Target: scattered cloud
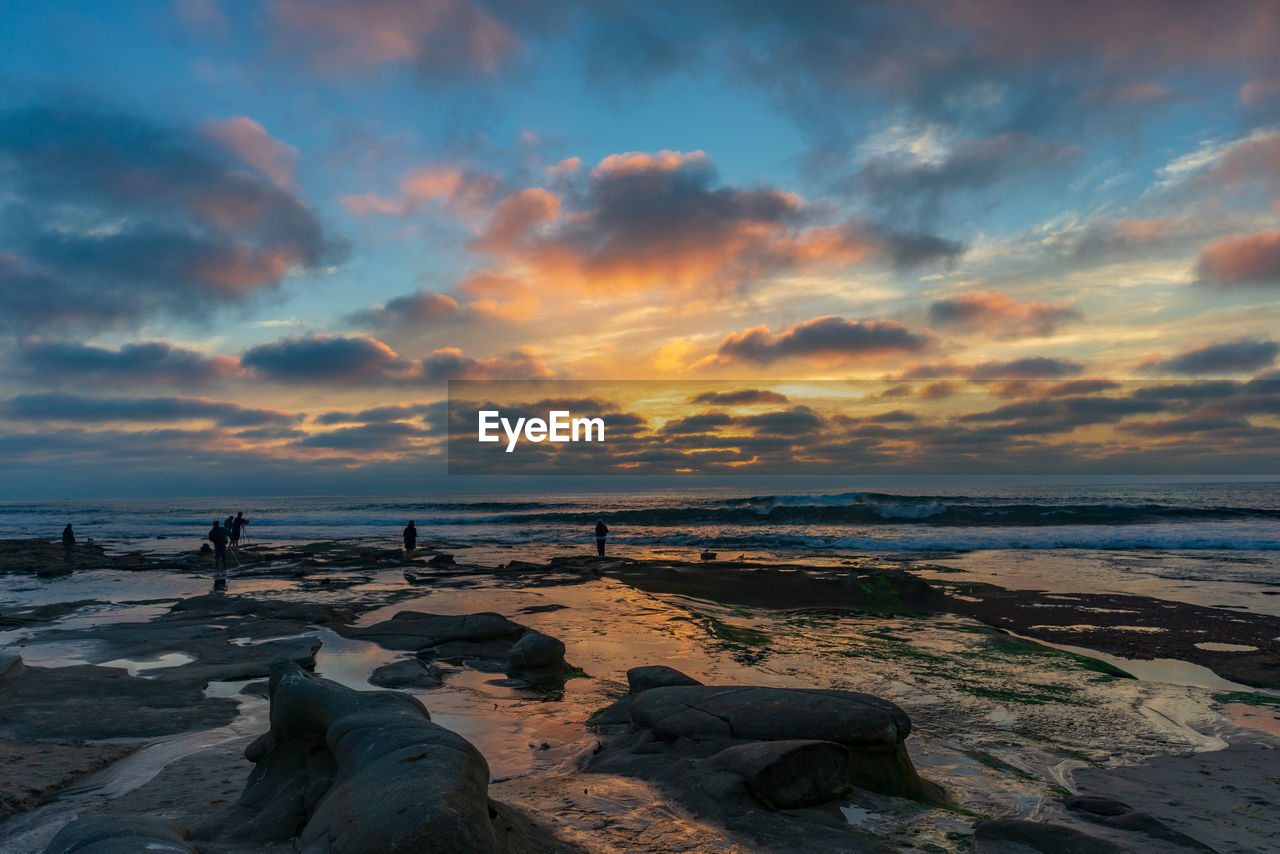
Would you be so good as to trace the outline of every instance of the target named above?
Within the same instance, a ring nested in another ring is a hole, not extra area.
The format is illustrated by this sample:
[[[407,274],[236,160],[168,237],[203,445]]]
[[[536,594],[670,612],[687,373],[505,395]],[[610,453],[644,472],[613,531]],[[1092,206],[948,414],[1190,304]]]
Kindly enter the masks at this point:
[[[1048,304],[1036,301],[1021,303],[1002,293],[983,291],[975,291],[961,296],[937,300],[929,306],[929,322],[936,327],[963,332],[982,332],[998,339],[1008,339],[1051,336],[1066,323],[1081,319],[1080,312],[1066,304]]]

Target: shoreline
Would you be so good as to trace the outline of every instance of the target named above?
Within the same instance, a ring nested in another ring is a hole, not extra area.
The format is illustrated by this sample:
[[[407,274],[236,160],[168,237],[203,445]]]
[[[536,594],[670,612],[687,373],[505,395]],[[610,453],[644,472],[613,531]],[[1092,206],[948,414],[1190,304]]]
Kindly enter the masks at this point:
[[[1219,697],[1209,689],[1137,681],[1113,665],[1006,634],[1030,626],[986,624],[1058,608],[1077,614],[1077,624],[1101,624],[1102,600],[1067,601],[966,583],[958,573],[927,582],[881,554],[840,567],[727,561],[684,562],[580,556],[486,567],[465,563],[469,550],[456,549],[453,563],[403,556],[370,543],[334,542],[241,549],[245,563],[221,593],[210,595],[211,569],[190,553],[122,565],[103,554],[101,570],[78,566],[82,581],[110,575],[116,582],[112,607],[74,590],[76,575],[39,580],[43,602],[0,610],[6,639],[24,633],[27,671],[50,679],[62,666],[84,673],[132,667],[135,681],[175,691],[197,683],[211,685],[191,706],[214,728],[262,714],[264,702],[252,696],[273,659],[283,655],[366,692],[372,671],[407,660],[363,629],[407,610],[460,614],[491,610],[564,642],[564,659],[583,672],[553,690],[496,679],[474,652],[455,661],[438,658],[426,668],[438,687],[408,689],[441,722],[478,745],[492,768],[491,791],[544,824],[569,801],[569,780],[606,781],[580,767],[593,738],[589,718],[625,691],[623,672],[639,664],[668,663],[709,684],[772,684],[787,688],[848,687],[891,699],[911,715],[915,734],[906,743],[922,776],[939,781],[964,810],[979,816],[1065,823],[1095,836],[1114,834],[1065,807],[1077,770],[1090,769],[1089,793],[1108,787],[1114,770],[1231,750],[1248,752],[1247,764],[1264,763],[1280,741],[1242,718],[1241,707],[1269,719],[1265,687],[1242,696]],[[972,834],[975,820],[956,820],[954,811],[902,810],[863,794],[849,802],[848,832],[884,831],[899,850],[958,843],[946,834]],[[585,850],[612,850],[609,834],[636,823],[641,792],[679,809],[680,798],[639,778],[612,776],[610,808],[573,801],[578,823],[553,829]],[[155,809],[156,786],[169,786],[193,762],[207,763],[241,784],[249,767],[234,757],[233,741],[164,762],[149,782],[93,806],[110,811]],[[706,816],[687,811],[680,826],[703,846],[731,831]],[[182,823],[206,792],[170,795],[165,810]],[[1180,818],[1160,802],[1138,803],[1130,785],[1127,803],[1174,827]],[[1153,621],[1170,612],[1165,599],[1125,604]],[[23,821],[0,823],[0,851],[22,851],[6,840]],[[160,581],[164,596],[132,596],[150,580]],[[225,640],[209,640],[208,626],[231,627]],[[1280,828],[1264,823],[1259,833],[1280,841]],[[1189,628],[1174,615],[1169,631],[1186,635]],[[1077,733],[1082,715],[1093,721],[1091,735]],[[72,664],[65,651],[75,648],[87,664]],[[1253,614],[1250,632],[1274,618]],[[66,708],[53,689],[46,708]],[[164,736],[137,731],[144,744]],[[58,586],[74,598],[56,603]]]

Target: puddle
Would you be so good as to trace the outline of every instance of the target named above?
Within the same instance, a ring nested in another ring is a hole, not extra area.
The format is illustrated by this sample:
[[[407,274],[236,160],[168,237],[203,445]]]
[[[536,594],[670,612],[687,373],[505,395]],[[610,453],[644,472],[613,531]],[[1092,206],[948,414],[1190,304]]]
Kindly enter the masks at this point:
[[[196,657],[186,653],[179,652],[165,653],[153,659],[140,660],[128,659],[115,659],[103,662],[98,665],[102,667],[123,668],[132,676],[146,676],[150,671],[181,666],[195,662]]]
[[[1200,649],[1207,651],[1230,652],[1248,652],[1257,651],[1258,647],[1250,645],[1237,644],[1217,642],[1199,642],[1194,645]]]

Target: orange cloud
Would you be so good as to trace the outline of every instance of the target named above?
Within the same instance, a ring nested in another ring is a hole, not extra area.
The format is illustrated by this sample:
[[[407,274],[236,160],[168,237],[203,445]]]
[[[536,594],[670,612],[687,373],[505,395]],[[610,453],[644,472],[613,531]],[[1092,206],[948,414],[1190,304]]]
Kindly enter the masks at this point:
[[[834,225],[813,223],[822,215],[797,194],[772,189],[744,190],[716,185],[714,163],[702,152],[661,151],[651,154],[636,152],[606,156],[588,175],[582,204],[567,209],[565,199],[537,187],[512,193],[500,203],[472,247],[502,259],[511,269],[543,287],[562,289],[633,290],[661,289],[719,297],[753,279],[779,273],[813,269],[835,270],[851,263],[874,260],[902,266],[954,257],[961,247],[930,235],[897,234],[860,220]]]
[[[467,216],[478,216],[485,208],[490,197],[500,184],[497,176],[486,173],[473,173],[460,167],[448,166],[428,166],[406,172],[398,181],[399,195],[385,196],[377,193],[347,194],[339,196],[338,202],[352,215],[365,216],[373,214],[406,215],[411,214],[430,202],[436,202],[449,209]]]
[[[934,326],[966,332],[984,332],[1001,339],[1050,336],[1062,325],[1082,317],[1078,311],[1065,304],[1052,305],[1036,301],[1021,303],[1000,292],[977,291],[962,296],[935,301],[929,308],[929,319]]]
[[[1226,237],[1209,244],[1202,253],[1198,267],[1200,274],[1211,282],[1223,286],[1262,285],[1280,285],[1280,229],[1258,231],[1251,234]]]
[[[486,272],[469,275],[459,286],[459,292],[471,299],[467,307],[478,319],[520,323],[528,320],[540,306],[540,301],[533,289],[516,277]]]

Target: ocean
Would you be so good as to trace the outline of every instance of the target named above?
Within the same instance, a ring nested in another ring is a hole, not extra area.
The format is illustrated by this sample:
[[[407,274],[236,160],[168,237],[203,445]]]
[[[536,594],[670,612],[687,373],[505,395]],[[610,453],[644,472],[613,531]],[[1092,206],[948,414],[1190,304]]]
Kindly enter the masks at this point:
[[[757,493],[749,490],[653,491],[577,494],[522,494],[449,496],[436,498],[376,497],[95,499],[0,503],[0,537],[58,536],[64,524],[73,523],[80,538],[107,540],[121,547],[167,551],[177,544],[164,541],[200,542],[212,521],[242,511],[253,521],[248,534],[256,541],[276,543],[341,538],[396,538],[408,519],[414,519],[423,540],[533,547],[590,543],[596,518],[605,518],[613,544],[642,548],[690,548],[767,553],[776,556],[846,552],[920,552],[1025,549],[1191,550],[1280,551],[1280,483],[1182,483],[1072,486],[976,485],[957,489],[903,488],[888,492]]]

